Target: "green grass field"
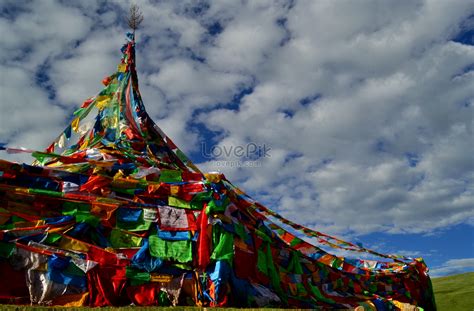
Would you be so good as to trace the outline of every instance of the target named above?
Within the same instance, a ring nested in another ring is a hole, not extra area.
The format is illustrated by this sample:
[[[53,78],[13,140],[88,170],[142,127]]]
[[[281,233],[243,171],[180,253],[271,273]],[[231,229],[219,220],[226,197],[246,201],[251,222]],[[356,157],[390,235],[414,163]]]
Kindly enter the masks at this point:
[[[432,279],[438,311],[474,311],[474,272]],[[163,307],[159,308],[155,307],[151,308],[143,307],[118,307],[90,308],[83,307],[79,308],[67,308],[68,311],[74,310],[83,311],[89,310],[112,311],[132,311],[136,310],[145,311],[153,310],[168,311],[172,310],[175,311],[179,310],[194,311],[201,310],[200,308],[186,307],[181,307],[171,308]],[[65,310],[65,308],[58,307],[54,308],[31,306],[14,306],[0,305],[0,310],[13,311],[38,311]],[[222,308],[218,310],[238,310],[240,309]],[[279,309],[259,309],[267,311]],[[248,310],[260,310],[258,309],[245,309]]]
[[[474,310],[474,272],[432,279],[438,311],[470,311]]]

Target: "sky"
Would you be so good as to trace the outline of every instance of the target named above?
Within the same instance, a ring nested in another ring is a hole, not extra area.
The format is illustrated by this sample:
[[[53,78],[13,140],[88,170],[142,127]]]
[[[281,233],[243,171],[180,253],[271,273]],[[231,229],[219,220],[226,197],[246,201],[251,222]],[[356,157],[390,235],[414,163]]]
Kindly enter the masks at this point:
[[[361,243],[378,251],[425,258],[433,277],[474,270],[474,113],[474,1],[419,1],[276,1],[146,1],[136,1],[144,15],[144,21],[137,33],[137,61],[142,97],[148,112],[156,122],[203,171],[222,171],[230,180],[256,199],[289,219],[323,232]],[[70,122],[72,113],[86,99],[100,91],[102,79],[115,71],[127,30],[125,19],[130,1],[35,1],[1,0],[0,5],[0,141],[10,146],[44,150]],[[0,158],[29,163],[31,159],[0,152]]]

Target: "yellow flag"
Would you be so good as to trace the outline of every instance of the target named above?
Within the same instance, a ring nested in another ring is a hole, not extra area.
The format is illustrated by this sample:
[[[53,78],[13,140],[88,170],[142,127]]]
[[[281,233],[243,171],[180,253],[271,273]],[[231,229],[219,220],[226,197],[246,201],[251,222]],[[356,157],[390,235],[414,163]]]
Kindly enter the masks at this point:
[[[80,119],[81,118],[77,117],[72,121],[71,126],[74,132],[78,132]]]
[[[148,185],[147,192],[151,194],[155,192],[160,188],[160,184],[158,183],[151,183]]]
[[[60,295],[54,298],[52,302],[52,305],[56,306],[71,307],[78,307],[85,306],[87,303],[89,292],[83,292],[85,293],[72,294]]]
[[[105,107],[109,102],[111,98],[109,97],[111,96],[102,95],[100,96],[98,96],[96,100],[96,107],[100,110],[104,109]]]
[[[119,64],[118,67],[118,71],[121,72],[126,72],[126,69],[127,65],[125,64]]]
[[[151,277],[150,281],[153,282],[155,282],[168,283],[172,281],[173,277],[172,275],[164,274],[157,274],[153,273],[150,275]]]
[[[211,182],[216,183],[220,182],[222,175],[218,173],[208,173],[204,174],[206,179]]]
[[[89,246],[83,242],[78,240],[73,239],[65,236],[63,236],[60,241],[59,246],[61,248],[67,250],[72,250],[82,252],[88,252],[89,248]]]
[[[170,186],[170,191],[172,196],[176,196],[178,194],[180,187],[175,185],[171,185],[173,186]]]

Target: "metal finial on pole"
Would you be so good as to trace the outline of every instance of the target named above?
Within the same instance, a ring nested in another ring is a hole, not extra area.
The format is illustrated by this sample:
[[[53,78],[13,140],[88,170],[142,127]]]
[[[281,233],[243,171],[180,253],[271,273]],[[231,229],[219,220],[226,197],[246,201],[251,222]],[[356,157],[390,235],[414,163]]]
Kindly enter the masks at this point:
[[[132,4],[130,8],[129,15],[129,17],[127,19],[129,27],[133,30],[133,33],[135,33],[135,31],[139,26],[143,20],[144,18],[139,8],[136,4]]]

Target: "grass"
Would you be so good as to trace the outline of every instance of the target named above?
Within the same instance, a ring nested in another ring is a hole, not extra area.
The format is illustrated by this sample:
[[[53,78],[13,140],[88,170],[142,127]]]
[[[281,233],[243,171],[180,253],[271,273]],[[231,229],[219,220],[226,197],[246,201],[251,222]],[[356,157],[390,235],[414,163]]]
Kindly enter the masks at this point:
[[[438,311],[474,311],[474,272],[444,277],[434,278],[432,280]]]

